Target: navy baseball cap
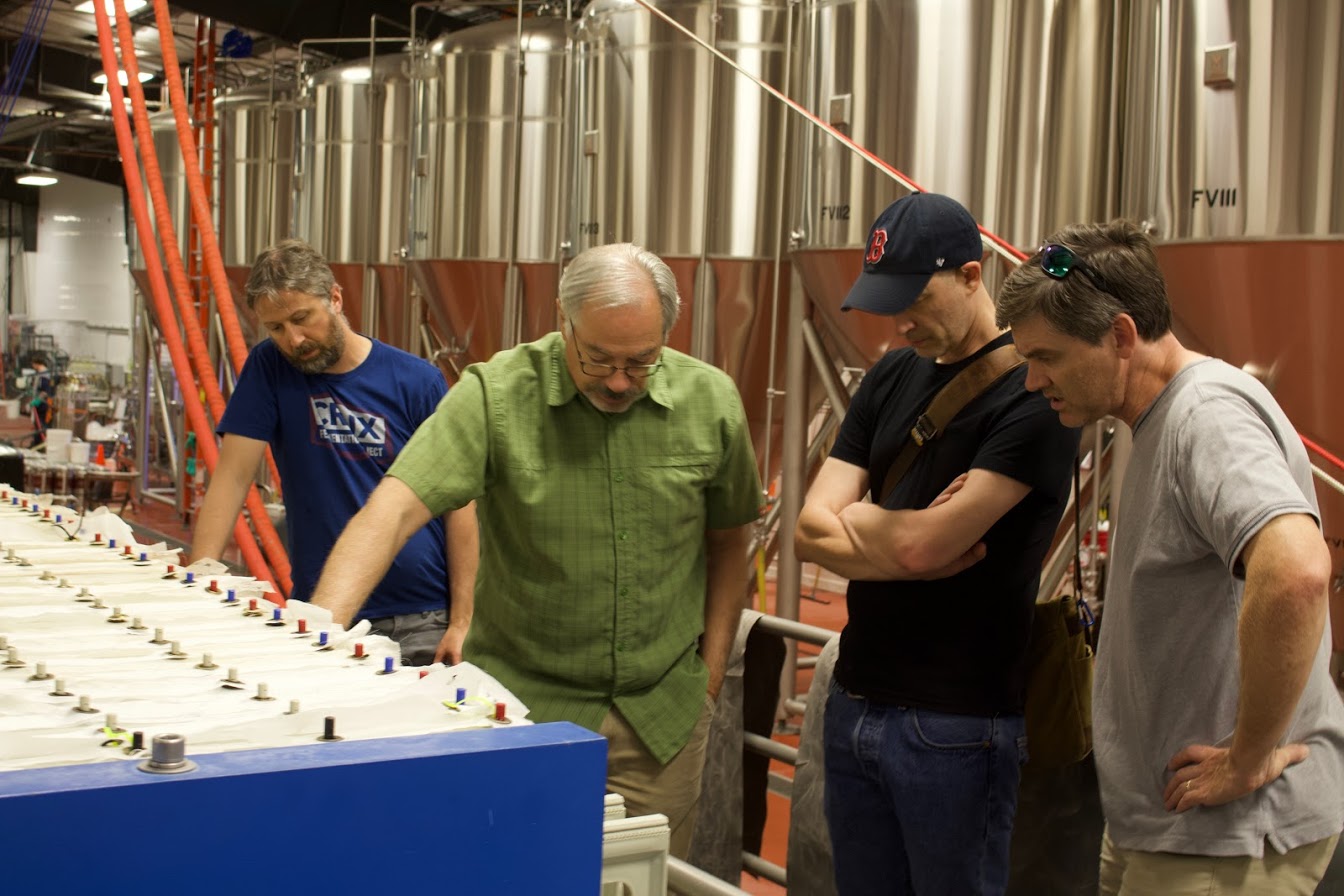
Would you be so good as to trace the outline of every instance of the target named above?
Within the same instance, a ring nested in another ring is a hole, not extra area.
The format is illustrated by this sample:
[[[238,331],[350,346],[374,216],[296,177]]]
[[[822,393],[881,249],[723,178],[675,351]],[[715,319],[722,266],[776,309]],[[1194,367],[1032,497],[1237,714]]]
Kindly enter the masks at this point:
[[[975,220],[961,204],[946,196],[930,193],[913,193],[894,202],[878,216],[869,233],[862,271],[841,307],[844,311],[858,309],[877,314],[894,315],[909,309],[923,291],[933,274],[947,270],[956,270],[968,262],[981,260],[983,256],[982,239]]]

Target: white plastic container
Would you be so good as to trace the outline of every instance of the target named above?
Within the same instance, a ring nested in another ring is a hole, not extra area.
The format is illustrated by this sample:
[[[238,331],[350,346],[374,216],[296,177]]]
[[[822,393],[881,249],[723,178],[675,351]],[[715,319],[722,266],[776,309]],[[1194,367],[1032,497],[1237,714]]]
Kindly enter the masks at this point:
[[[46,448],[47,460],[52,463],[65,463],[69,456],[68,450],[71,443],[73,434],[71,430],[51,428],[46,431]]]

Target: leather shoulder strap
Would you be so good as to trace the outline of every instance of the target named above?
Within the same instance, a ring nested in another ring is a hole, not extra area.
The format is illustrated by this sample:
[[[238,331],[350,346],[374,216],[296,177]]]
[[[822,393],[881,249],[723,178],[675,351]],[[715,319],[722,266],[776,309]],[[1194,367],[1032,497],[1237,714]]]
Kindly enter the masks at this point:
[[[888,471],[880,495],[880,504],[884,506],[891,493],[910,467],[919,451],[926,443],[938,437],[947,425],[967,404],[1008,373],[1025,363],[1013,344],[1008,344],[989,352],[961,371],[936,394],[926,409],[917,419],[909,438]]]

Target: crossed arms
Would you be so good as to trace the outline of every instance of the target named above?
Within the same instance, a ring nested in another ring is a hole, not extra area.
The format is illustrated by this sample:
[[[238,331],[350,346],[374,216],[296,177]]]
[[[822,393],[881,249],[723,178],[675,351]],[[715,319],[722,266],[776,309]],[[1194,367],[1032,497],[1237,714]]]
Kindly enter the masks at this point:
[[[802,559],[811,561],[849,579],[873,581],[944,578],[962,571],[985,557],[985,547],[981,540],[989,528],[1028,494],[1029,486],[1001,474],[978,468],[958,477],[924,510],[888,510],[862,501],[870,483],[866,469],[831,457],[825,461],[806,498],[795,532],[797,555]]]

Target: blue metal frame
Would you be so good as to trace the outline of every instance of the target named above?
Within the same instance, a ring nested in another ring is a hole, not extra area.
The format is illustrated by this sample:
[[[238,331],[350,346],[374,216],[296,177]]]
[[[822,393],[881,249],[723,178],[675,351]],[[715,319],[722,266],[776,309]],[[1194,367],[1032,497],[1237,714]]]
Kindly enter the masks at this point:
[[[134,761],[0,773],[0,849],[3,853],[3,888],[10,892],[61,894],[111,892],[237,896],[263,893],[382,894],[429,893],[594,895],[600,889],[603,798],[607,747],[603,738],[569,723],[550,724],[204,755],[187,755],[200,766],[195,772],[166,776],[141,772]]]

